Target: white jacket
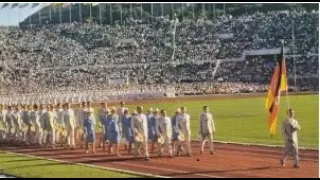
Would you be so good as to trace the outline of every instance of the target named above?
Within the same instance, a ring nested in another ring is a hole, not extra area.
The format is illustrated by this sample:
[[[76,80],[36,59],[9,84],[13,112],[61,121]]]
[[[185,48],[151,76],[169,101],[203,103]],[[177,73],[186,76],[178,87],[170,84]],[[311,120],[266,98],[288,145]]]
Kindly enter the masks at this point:
[[[42,112],[43,111],[40,110],[36,111],[36,120],[35,118],[36,122],[35,120],[35,125],[40,128],[42,128],[41,124],[43,124],[41,122]]]
[[[297,133],[299,129],[300,131],[300,124],[299,126],[298,121],[292,118],[291,119],[287,119],[282,122],[281,131],[282,129],[282,134],[284,138],[285,141],[289,141],[295,144],[298,144],[298,137]]]
[[[55,111],[56,119],[57,123],[61,125],[64,125],[63,116],[64,112],[63,109],[59,109]]]
[[[191,137],[190,120],[190,115],[185,113],[184,114],[180,114],[177,118],[177,123],[176,125],[179,130],[183,133],[186,138],[189,137]]]
[[[32,125],[36,125],[37,117],[37,112],[33,110],[31,110],[29,115],[30,121],[30,122]]]
[[[39,111],[40,115],[40,124],[42,129],[45,129],[45,127],[46,123],[45,125],[47,113],[49,111],[45,110],[41,110],[43,111]]]
[[[13,113],[14,112],[8,111],[7,111],[5,115],[5,119],[7,123],[8,126],[10,127],[14,127],[13,116],[12,117]]]
[[[14,126],[19,129],[23,128],[22,127],[22,123],[21,112],[15,112],[12,114],[13,118]]]
[[[138,133],[142,135],[142,137],[143,135],[146,142],[148,138],[148,130],[147,119],[146,115],[142,114],[138,114],[132,117],[131,128],[133,133]]]
[[[210,133],[211,135],[214,131],[215,133],[215,127],[212,115],[211,113],[203,113],[205,112],[201,113],[199,123],[200,123],[199,126],[199,133],[201,134],[205,134]]]
[[[82,109],[77,109],[75,112],[76,117],[76,121],[75,123],[77,127],[83,127],[83,123],[85,118],[85,114],[86,116],[84,109],[80,108]]]
[[[65,110],[63,114],[63,120],[65,124],[65,127],[68,129],[74,129],[75,127],[75,118],[74,111],[71,109],[67,109],[69,110]]]
[[[158,119],[156,123],[156,130],[157,134],[159,134],[160,136],[160,134],[164,137],[165,141],[170,141],[172,138],[172,127],[171,118],[166,116],[167,117],[162,117],[158,118]]]
[[[7,124],[6,119],[6,112],[4,109],[1,113],[0,111],[1,115],[0,113],[0,123],[4,124],[3,125]]]

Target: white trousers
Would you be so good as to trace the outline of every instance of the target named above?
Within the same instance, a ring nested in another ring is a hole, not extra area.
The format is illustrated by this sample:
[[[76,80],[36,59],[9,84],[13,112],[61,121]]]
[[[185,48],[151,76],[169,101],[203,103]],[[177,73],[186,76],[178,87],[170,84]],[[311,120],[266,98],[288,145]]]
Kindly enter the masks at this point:
[[[147,158],[149,157],[148,146],[148,142],[146,141],[142,142],[136,142],[134,143],[135,147],[135,158],[138,154],[138,151],[141,146],[143,147],[144,153],[144,157]]]
[[[14,139],[17,140],[22,141],[20,140],[24,140],[24,132],[20,129],[22,128],[16,127],[15,128]]]
[[[299,165],[299,157],[298,144],[296,143],[294,143],[288,140],[284,142],[286,143],[285,144],[283,156],[281,158],[282,161],[285,161],[288,155],[292,155],[294,162],[295,165]]]
[[[55,143],[55,137],[56,133],[55,135],[55,129],[50,130],[46,131],[46,137],[48,141],[49,139],[50,145],[54,145]]]
[[[60,134],[58,130],[55,130],[55,141],[56,143],[60,143]]]
[[[70,146],[74,147],[75,145],[75,132],[74,128],[71,128],[67,129],[68,134],[67,132],[67,145]]]
[[[204,147],[207,140],[209,141],[210,152],[213,152],[213,134],[211,133],[203,133],[205,134],[201,134],[202,138],[201,143],[201,149],[202,153],[204,151]]]
[[[47,134],[48,134],[47,130],[43,129],[42,130],[41,138],[42,140],[42,144],[46,144],[47,142]]]
[[[165,146],[170,156],[173,156],[173,152],[171,140],[166,139],[164,144],[159,144],[158,147],[159,154],[161,154],[162,156],[163,152],[163,150]]]
[[[190,156],[192,154],[191,147],[191,140],[190,136],[186,136],[185,134],[185,141],[184,142],[186,146],[187,152]],[[178,147],[176,148],[178,148],[176,152],[179,152],[181,150],[179,149],[182,145],[182,142],[179,141],[178,143]]]
[[[42,144],[42,136],[43,132],[41,128],[42,127],[37,126],[35,127],[34,140],[33,138],[34,142],[35,143]]]
[[[6,140],[7,135],[5,131],[4,130],[0,130],[0,140]]]

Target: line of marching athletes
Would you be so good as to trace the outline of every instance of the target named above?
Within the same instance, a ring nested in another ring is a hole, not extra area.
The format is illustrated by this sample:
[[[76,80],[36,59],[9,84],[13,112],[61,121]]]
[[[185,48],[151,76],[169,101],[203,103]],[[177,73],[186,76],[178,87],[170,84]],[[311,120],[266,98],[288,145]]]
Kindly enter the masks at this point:
[[[63,105],[59,104],[54,107],[53,105],[15,106],[4,106],[0,105],[0,140],[9,142],[50,147],[54,148],[57,144],[74,150],[75,144],[79,144],[81,148],[85,145],[87,154],[91,148],[94,154],[97,141],[104,151],[107,150],[109,154],[114,152],[117,156],[121,156],[120,151],[120,145],[125,143],[125,148],[130,155],[134,149],[134,155],[136,158],[139,154],[143,153],[145,160],[149,160],[148,142],[151,142],[151,154],[157,149],[158,155],[162,156],[165,148],[167,150],[170,157],[177,156],[186,149],[187,156],[192,156],[190,140],[191,141],[190,117],[185,107],[178,108],[173,117],[169,117],[166,111],[150,108],[145,115],[142,106],[138,106],[130,115],[128,110],[125,106],[125,102],[120,102],[120,106],[117,110],[115,107],[109,109],[106,103],[102,103],[97,114],[98,119],[97,121],[102,130],[102,137],[96,138],[95,128],[96,124],[95,114],[90,102],[80,104],[74,111],[68,102]],[[208,107],[205,105],[199,119],[199,133],[202,137],[201,146],[201,155],[203,152],[206,141],[209,140],[210,148],[210,153],[214,155],[213,146],[213,136],[215,129],[213,119]]]
[[[85,116],[80,116],[81,113],[76,114],[72,109],[70,104],[68,102],[62,106],[61,104],[53,105],[40,105],[28,106],[22,105],[4,106],[0,105],[0,140],[9,142],[14,144],[35,145],[50,147],[54,147],[57,145],[62,145],[66,148],[74,149],[76,140],[82,141],[80,140],[84,137],[78,138],[79,133],[83,127],[82,123]],[[90,107],[90,103],[85,104]]]
[[[130,115],[128,110],[125,106],[124,102],[120,102],[120,108],[116,109],[114,108],[108,109],[107,103],[101,103],[101,106],[99,110],[99,121],[102,128],[103,135],[99,141],[104,151],[106,148],[106,144],[108,144],[108,152],[112,153],[112,147],[115,146],[115,153],[117,156],[121,156],[120,151],[120,146],[122,137],[125,138],[126,142],[125,148],[127,149],[129,154],[131,154],[133,148],[135,158],[139,154],[143,153],[145,160],[149,160],[148,140],[151,144],[151,153],[153,153],[156,148],[159,156],[162,156],[165,148],[167,150],[170,157],[179,156],[185,147],[188,156],[192,156],[191,143],[190,115],[187,112],[186,107],[178,108],[173,117],[169,117],[164,109],[161,110],[149,108],[146,114],[143,113],[143,107],[139,106]],[[199,118],[199,135],[202,137],[200,154],[203,154],[205,142],[209,140],[210,150],[210,154],[214,154],[213,143],[213,135],[215,132],[215,127],[212,115],[209,111],[209,107],[205,106]]]

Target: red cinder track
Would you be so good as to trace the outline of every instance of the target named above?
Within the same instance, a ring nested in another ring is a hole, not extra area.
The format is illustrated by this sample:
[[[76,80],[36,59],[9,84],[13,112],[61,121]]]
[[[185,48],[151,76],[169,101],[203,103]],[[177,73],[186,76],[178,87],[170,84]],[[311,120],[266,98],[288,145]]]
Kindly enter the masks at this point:
[[[203,155],[199,155],[200,147],[200,143],[195,141],[192,143],[193,157],[184,156],[172,158],[166,157],[156,157],[157,153],[151,154],[151,160],[147,162],[142,159],[134,159],[132,155],[128,155],[126,151],[122,150],[122,157],[107,154],[107,152],[103,152],[101,148],[97,148],[97,154],[86,154],[84,149],[76,148],[76,150],[66,150],[60,147],[54,149],[35,147],[15,147],[2,144],[0,149],[12,152],[59,160],[75,163],[80,163],[120,169],[170,177],[187,178],[195,177],[204,178],[227,177],[254,177],[261,178],[274,177],[289,178],[293,177],[302,178],[315,178],[319,177],[318,170],[318,151],[314,150],[300,150],[301,168],[299,169],[292,168],[292,160],[288,159],[285,168],[280,167],[279,159],[282,153],[282,148],[254,146],[229,144],[225,144],[215,143],[216,155],[211,155],[207,152]]]

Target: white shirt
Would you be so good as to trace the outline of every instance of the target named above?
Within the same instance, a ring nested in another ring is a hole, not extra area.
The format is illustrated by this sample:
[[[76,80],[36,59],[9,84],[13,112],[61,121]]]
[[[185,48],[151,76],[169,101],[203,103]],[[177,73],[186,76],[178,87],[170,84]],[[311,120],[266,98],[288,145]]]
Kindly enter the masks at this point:
[[[201,134],[205,134],[210,133],[210,134],[214,132],[215,132],[215,127],[212,115],[211,113],[207,113],[203,112],[202,114],[201,112],[200,119],[200,124],[199,129],[200,127],[199,131]]]
[[[125,108],[126,107],[119,107],[117,113],[121,118],[124,114]]]

